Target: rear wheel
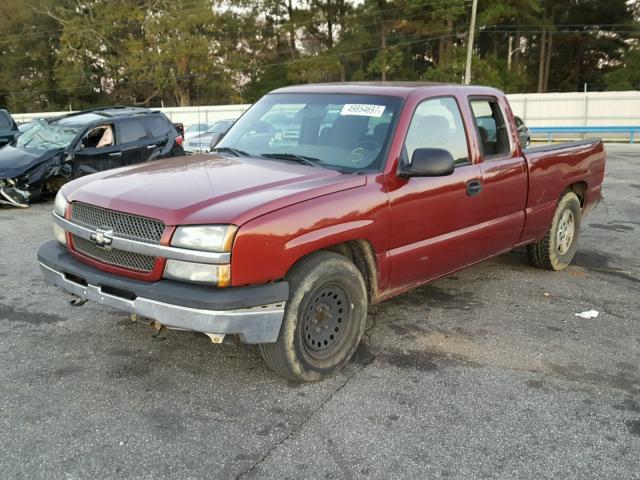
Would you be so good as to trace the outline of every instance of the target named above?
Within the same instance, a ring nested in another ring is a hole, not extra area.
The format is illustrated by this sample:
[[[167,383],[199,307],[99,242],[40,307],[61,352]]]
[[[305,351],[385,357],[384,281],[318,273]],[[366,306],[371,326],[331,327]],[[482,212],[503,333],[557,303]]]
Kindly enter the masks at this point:
[[[527,247],[528,254],[532,264],[540,268],[551,270],[562,270],[568,266],[576,253],[581,223],[581,208],[579,199],[575,193],[567,192],[562,197],[555,212],[551,227],[543,239]]]
[[[260,352],[268,366],[284,377],[298,381],[317,381],[334,375],[347,363],[355,351],[364,332],[367,310],[367,296],[364,278],[352,262],[337,254],[323,251],[312,254],[298,263],[287,277],[291,289],[278,342],[259,345]]]

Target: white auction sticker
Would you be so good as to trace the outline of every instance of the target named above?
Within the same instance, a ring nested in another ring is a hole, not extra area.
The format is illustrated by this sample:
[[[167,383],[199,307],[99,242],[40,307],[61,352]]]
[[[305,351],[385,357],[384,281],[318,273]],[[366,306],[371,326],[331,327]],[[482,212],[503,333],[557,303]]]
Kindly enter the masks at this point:
[[[351,115],[373,117],[381,117],[385,109],[385,106],[378,105],[364,104],[345,104],[341,110],[340,115],[344,116]]]

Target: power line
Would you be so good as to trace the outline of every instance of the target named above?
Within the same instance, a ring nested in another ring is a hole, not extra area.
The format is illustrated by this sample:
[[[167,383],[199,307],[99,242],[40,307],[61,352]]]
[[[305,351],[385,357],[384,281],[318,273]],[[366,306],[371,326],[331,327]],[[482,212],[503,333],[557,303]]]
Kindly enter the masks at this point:
[[[322,60],[330,58],[338,58],[360,53],[364,53],[407,46],[415,45],[448,38],[455,38],[466,32],[463,30],[458,30],[440,35],[432,36],[411,41],[406,41],[388,45],[385,47],[376,47],[357,49],[333,53],[307,56],[281,62],[261,64],[256,65],[257,68],[266,69],[276,67],[282,67],[294,64]],[[45,93],[62,92],[85,89],[90,89],[101,90],[103,86],[95,84],[85,84],[72,87],[22,91],[0,91],[0,95],[32,95]],[[212,78],[228,74],[222,70],[218,72],[211,72],[204,74],[192,74],[172,77],[172,80],[207,79]],[[124,80],[115,82],[116,87],[125,85],[146,84],[152,84],[152,80]],[[559,30],[552,32],[555,34],[590,34],[586,31],[565,30]],[[519,30],[512,29],[502,31],[490,30],[481,33],[489,34],[514,33]],[[542,33],[544,30],[531,30],[527,33]]]
[[[307,56],[286,61],[267,64],[261,64],[256,67],[264,69],[287,66],[292,64],[303,63],[311,60],[316,61],[331,58],[338,58],[359,53],[363,53],[381,50],[384,48],[390,49],[418,44],[448,38],[454,38],[458,36],[460,32],[451,32],[446,34],[424,38],[417,40],[400,42],[382,47],[373,47],[313,56]],[[39,90],[19,91],[0,91],[0,95],[32,95],[44,93],[62,92],[66,92],[70,90],[91,89],[102,89],[101,85],[91,84],[86,84],[67,88],[56,88]],[[208,79],[214,76],[226,75],[223,71],[204,74],[192,74],[180,76],[174,76],[173,79],[178,80],[201,79]],[[151,83],[151,80],[129,80],[114,83],[116,86]]]
[[[405,6],[386,9],[378,9],[359,12],[355,11],[347,13],[340,17],[336,17],[332,20],[340,21],[338,20],[354,19],[402,10],[406,10],[419,9],[426,6],[441,5],[447,5],[447,0],[426,0],[421,3],[409,7]],[[0,43],[5,43],[25,37],[32,37],[46,36],[55,33],[77,33],[81,32],[88,33],[95,33],[95,29],[87,27],[79,28],[72,28],[61,26],[61,27],[49,30],[42,30],[35,32],[29,32],[18,34],[0,35]],[[201,18],[202,14],[197,12],[210,12],[213,14],[221,15],[212,8],[207,8],[201,9],[192,9],[189,13],[181,14],[181,19],[190,18]],[[311,19],[304,21],[287,21],[292,23],[294,27],[298,27],[323,22],[316,19]],[[220,29],[223,32],[230,30]],[[426,13],[433,13],[433,11],[425,12]],[[216,20],[215,17],[210,20]]]
[[[250,39],[240,37],[234,40],[238,46],[256,50],[261,50],[266,44],[266,41],[254,38]],[[432,10],[428,12],[422,12],[412,16],[404,16],[402,20],[414,20],[418,19],[422,16],[440,12],[445,10]],[[364,28],[380,24],[380,21],[364,24],[359,24],[359,28]],[[393,21],[395,20],[382,20],[382,22]],[[7,54],[5,54],[5,58],[7,58]],[[0,40],[0,45],[2,42]]]

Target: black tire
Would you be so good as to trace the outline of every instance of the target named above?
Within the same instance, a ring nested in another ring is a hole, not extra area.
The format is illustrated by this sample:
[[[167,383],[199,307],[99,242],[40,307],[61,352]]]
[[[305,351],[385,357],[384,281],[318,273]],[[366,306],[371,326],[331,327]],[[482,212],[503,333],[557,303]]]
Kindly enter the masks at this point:
[[[550,228],[541,240],[527,247],[528,256],[532,264],[539,268],[557,271],[564,269],[570,264],[576,252],[580,233],[581,219],[581,208],[579,199],[575,193],[567,192],[562,197],[558,205]],[[567,217],[572,219],[571,236],[569,240]]]
[[[42,185],[30,189],[29,204],[32,204],[37,203],[41,201],[43,197],[44,190]]]
[[[260,352],[267,365],[278,374],[295,381],[318,381],[334,375],[341,370],[354,354],[364,332],[367,312],[367,293],[364,279],[355,265],[343,256],[327,251],[312,253],[295,265],[287,276],[290,287],[290,292],[281,329],[277,342],[259,345]]]

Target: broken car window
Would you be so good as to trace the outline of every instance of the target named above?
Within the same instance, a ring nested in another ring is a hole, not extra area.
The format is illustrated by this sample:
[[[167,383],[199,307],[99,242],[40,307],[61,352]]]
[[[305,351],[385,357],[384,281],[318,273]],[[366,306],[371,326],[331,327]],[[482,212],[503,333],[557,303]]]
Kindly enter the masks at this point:
[[[114,145],[113,128],[111,125],[101,125],[90,130],[84,137],[80,145],[80,149],[95,148],[102,148]]]
[[[17,148],[36,149],[45,150],[50,149],[67,148],[74,139],[79,134],[83,127],[74,125],[58,125],[54,122],[40,121],[37,125],[32,128],[19,137],[16,144]]]
[[[111,146],[115,143],[114,142],[113,130],[111,126],[106,126],[103,131],[101,138],[97,145],[97,148],[101,148]]]

